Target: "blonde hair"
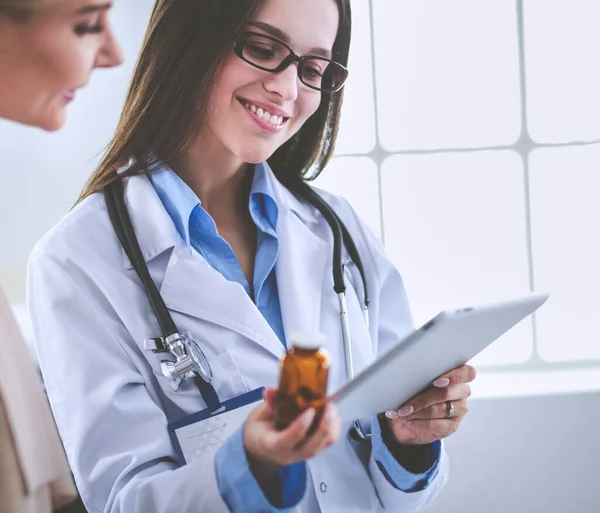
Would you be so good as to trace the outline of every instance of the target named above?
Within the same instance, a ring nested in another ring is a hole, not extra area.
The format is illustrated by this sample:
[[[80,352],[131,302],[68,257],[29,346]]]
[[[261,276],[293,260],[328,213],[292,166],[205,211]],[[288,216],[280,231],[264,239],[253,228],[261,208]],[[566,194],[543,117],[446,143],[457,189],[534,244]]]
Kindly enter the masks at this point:
[[[55,0],[0,0],[0,17],[2,15],[18,19],[27,19],[33,16],[39,8],[39,7],[50,3]]]

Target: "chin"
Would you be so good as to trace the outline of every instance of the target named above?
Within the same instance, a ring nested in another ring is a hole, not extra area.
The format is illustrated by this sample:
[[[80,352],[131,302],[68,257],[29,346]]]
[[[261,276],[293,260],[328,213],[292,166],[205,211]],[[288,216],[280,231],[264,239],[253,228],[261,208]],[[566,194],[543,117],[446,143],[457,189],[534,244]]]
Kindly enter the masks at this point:
[[[240,148],[238,154],[244,162],[251,164],[258,164],[267,160],[278,150],[280,146],[275,146],[271,144],[265,145],[256,144],[254,145],[249,145],[243,148]]]
[[[38,128],[48,132],[58,131],[64,124],[64,116],[35,116],[29,115],[27,116],[8,116],[6,119],[10,120],[22,125]]]
[[[257,164],[261,163],[265,161],[273,155],[274,151],[267,152],[255,151],[247,151],[241,153],[241,160],[249,164]]]
[[[242,160],[248,164],[259,164],[269,159],[272,154],[272,153],[265,156],[248,156]]]
[[[66,118],[66,109],[64,104],[55,102],[42,106],[39,102],[19,116],[11,119],[22,124],[39,128],[45,131],[51,132],[59,130],[64,125]]]
[[[40,121],[40,122],[37,126],[42,129],[46,131],[51,132],[56,131],[63,127],[65,120],[65,115],[56,115],[54,116],[50,116],[45,119]]]
[[[30,117],[28,124],[49,132],[57,131],[64,125],[66,118],[66,109],[64,104],[56,102],[49,105],[45,108],[37,109]]]

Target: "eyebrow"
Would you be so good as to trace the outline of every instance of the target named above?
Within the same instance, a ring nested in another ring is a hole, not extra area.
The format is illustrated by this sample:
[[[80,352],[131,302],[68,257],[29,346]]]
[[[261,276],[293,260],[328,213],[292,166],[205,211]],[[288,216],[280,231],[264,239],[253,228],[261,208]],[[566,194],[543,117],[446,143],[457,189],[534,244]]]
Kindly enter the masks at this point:
[[[82,8],[77,11],[77,14],[81,15],[82,14],[88,14],[103,11],[110,10],[108,9],[112,8],[112,3],[104,3],[106,4],[89,5]]]
[[[288,44],[290,43],[290,38],[285,32],[278,28],[267,23],[259,21],[250,21],[249,25],[260,29]],[[310,49],[308,53],[312,55],[320,56],[328,59],[332,59],[332,51],[327,49],[315,47]]]

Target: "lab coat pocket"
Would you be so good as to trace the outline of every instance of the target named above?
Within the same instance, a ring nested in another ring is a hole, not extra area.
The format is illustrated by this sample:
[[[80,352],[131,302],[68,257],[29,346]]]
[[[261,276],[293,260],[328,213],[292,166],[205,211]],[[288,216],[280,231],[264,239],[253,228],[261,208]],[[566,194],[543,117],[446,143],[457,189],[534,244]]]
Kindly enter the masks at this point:
[[[216,361],[218,369],[213,369],[213,374],[216,378],[217,371],[222,378],[222,385],[224,385],[223,379],[228,378],[227,391],[222,390],[228,394],[222,397],[218,389],[216,390],[221,400],[225,400],[230,399],[236,396],[249,391],[237,364],[229,351],[225,351],[217,355]]]
[[[248,391],[246,385],[237,365],[228,350],[215,354],[207,347],[204,351],[212,370],[213,378],[211,383],[221,402],[243,394]],[[172,388],[169,382],[162,373],[161,364],[162,360],[174,360],[168,353],[151,353],[149,359],[154,374],[159,384],[167,404],[175,409],[190,413],[201,410],[206,407],[199,390],[192,380],[188,380],[176,391]]]

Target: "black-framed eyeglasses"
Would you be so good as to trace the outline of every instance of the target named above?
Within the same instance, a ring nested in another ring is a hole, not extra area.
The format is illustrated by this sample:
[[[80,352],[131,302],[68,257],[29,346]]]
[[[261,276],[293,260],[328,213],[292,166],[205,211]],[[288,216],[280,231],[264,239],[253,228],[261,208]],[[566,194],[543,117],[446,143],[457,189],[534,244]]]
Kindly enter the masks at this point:
[[[237,56],[246,62],[261,70],[276,73],[283,71],[292,64],[298,62],[297,73],[301,82],[309,88],[326,93],[335,93],[342,89],[348,76],[348,70],[343,65],[332,60],[316,56],[298,57],[290,47],[278,39],[261,33],[246,31],[237,38],[234,44],[234,50]]]

